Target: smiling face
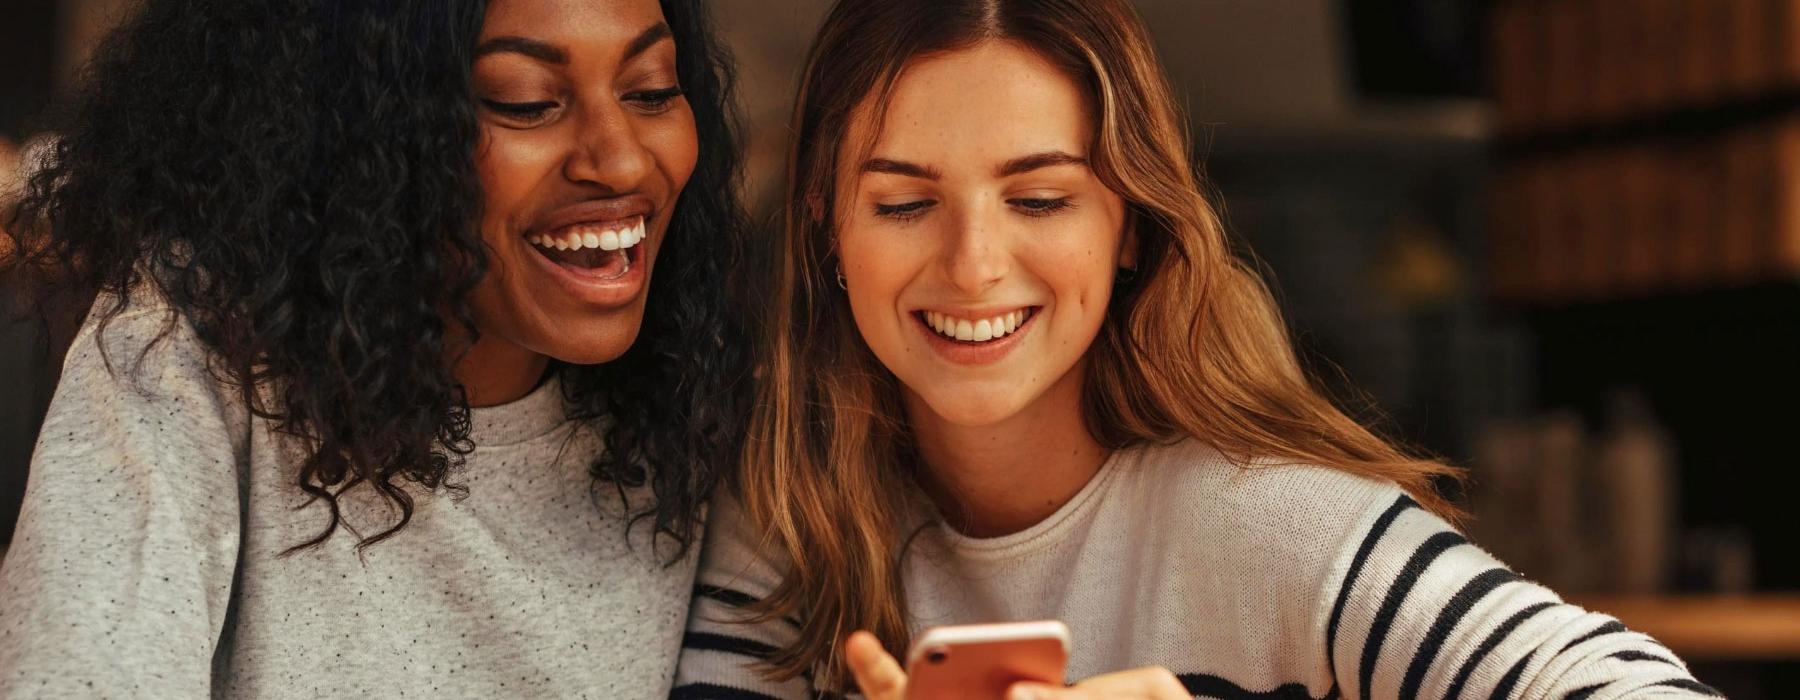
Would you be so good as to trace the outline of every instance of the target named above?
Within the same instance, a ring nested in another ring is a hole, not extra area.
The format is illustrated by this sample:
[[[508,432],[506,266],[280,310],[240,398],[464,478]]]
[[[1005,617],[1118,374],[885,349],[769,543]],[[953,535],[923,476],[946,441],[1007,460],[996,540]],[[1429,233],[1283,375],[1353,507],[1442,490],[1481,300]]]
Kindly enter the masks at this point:
[[[1078,411],[1083,357],[1098,333],[1108,305],[1115,269],[1130,259],[1122,199],[1103,185],[1086,162],[1094,132],[1088,99],[1078,83],[1036,54],[1011,42],[987,41],[968,49],[930,56],[907,65],[893,88],[880,133],[866,157],[850,151],[840,162],[834,220],[850,305],[858,330],[875,355],[902,382],[910,407],[926,407],[938,419],[966,427],[998,424],[1050,398]],[[873,109],[865,103],[852,126],[848,144],[867,143]]]
[[[642,321],[649,278],[675,202],[696,163],[698,144],[693,115],[681,94],[676,71],[676,48],[656,0],[493,0],[486,12],[473,67],[473,88],[482,131],[476,158],[484,198],[480,230],[490,255],[490,268],[470,300],[485,356],[545,356],[577,364],[603,363],[621,355],[634,341]]]

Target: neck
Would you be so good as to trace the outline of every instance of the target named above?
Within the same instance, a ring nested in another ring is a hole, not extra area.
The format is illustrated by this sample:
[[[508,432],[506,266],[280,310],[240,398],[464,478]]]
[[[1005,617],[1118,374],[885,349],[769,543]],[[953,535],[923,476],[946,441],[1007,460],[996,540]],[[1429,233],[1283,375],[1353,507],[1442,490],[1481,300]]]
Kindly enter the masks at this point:
[[[1023,410],[994,424],[978,426],[955,425],[938,417],[915,393],[905,392],[905,404],[925,469],[920,484],[953,528],[971,537],[995,537],[1018,532],[1043,521],[1069,502],[1093,478],[1111,452],[1092,437],[1083,420],[1080,397],[1085,375],[1085,360]]]
[[[509,403],[525,396],[541,382],[548,365],[548,357],[496,336],[486,335],[477,340],[456,362],[453,372],[454,377],[465,389],[470,407],[484,407]]]

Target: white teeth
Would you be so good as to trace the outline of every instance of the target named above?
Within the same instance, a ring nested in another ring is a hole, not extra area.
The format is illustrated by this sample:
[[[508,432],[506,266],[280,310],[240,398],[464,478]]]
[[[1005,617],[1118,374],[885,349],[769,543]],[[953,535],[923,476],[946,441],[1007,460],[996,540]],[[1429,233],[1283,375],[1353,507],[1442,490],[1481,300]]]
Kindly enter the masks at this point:
[[[961,341],[972,342],[983,342],[1003,337],[1017,331],[1027,318],[1027,310],[1022,309],[991,318],[972,321],[957,318],[936,311],[924,311],[923,316],[928,326],[941,335]]]
[[[644,218],[640,217],[634,223],[618,229],[602,229],[590,224],[582,224],[565,231],[564,235],[535,234],[527,237],[527,242],[541,247],[562,250],[598,249],[608,251],[631,248],[646,238]]]

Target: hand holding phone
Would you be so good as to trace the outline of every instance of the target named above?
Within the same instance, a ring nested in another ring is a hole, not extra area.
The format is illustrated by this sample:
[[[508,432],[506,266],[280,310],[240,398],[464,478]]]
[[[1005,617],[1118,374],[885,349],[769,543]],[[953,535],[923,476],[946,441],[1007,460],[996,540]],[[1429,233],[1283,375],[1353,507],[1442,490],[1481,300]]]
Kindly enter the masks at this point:
[[[1015,685],[1031,688],[1033,697],[1060,700],[1188,700],[1194,696],[1166,667],[1143,667],[1093,676],[1071,686],[1063,686],[1070,634],[1060,622],[934,628],[921,635],[910,650],[906,669],[882,648],[880,642],[866,631],[854,633],[847,639],[846,659],[860,689],[869,700],[959,699],[997,700]]]
[[[966,698],[988,700],[1002,698],[1011,685],[1024,680],[1061,686],[1063,682],[1070,644],[1069,631],[1063,623],[1056,621],[947,626],[929,629],[915,640],[907,656],[906,700],[937,700],[945,698]]]

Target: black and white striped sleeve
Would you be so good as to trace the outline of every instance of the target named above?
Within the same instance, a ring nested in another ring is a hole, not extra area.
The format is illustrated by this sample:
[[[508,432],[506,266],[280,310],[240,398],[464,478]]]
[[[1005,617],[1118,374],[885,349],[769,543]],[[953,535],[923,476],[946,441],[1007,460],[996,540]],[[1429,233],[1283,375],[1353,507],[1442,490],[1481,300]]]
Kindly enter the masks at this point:
[[[1327,661],[1339,693],[1346,698],[1492,698],[1601,699],[1669,697],[1718,697],[1718,692],[1696,680],[1677,656],[1648,636],[1628,630],[1615,619],[1563,603],[1554,592],[1517,575],[1411,499],[1401,495],[1378,506],[1370,524],[1347,543],[1337,566],[1343,573],[1325,593],[1332,598],[1324,628]]]
[[[780,583],[780,570],[763,555],[735,500],[723,495],[715,499],[710,515],[671,698],[732,700],[803,699],[814,697],[808,680],[800,677],[776,683],[765,678],[755,664],[798,637],[798,621],[788,618],[748,622],[747,606],[767,595]]]

